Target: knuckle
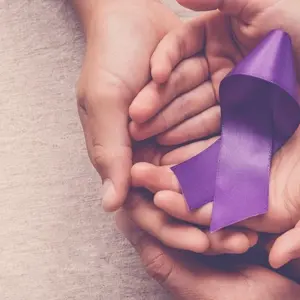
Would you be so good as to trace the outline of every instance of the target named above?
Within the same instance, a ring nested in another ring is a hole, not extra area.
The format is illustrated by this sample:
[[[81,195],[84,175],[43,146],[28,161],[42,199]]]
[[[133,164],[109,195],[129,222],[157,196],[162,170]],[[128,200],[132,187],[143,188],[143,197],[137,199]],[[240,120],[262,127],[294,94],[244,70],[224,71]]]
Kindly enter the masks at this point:
[[[206,81],[208,82],[204,83],[203,88],[204,86],[204,90],[203,92],[207,94],[207,99],[209,99],[209,103],[211,106],[216,105],[218,104],[216,96],[214,92],[214,89],[212,84],[210,83],[212,82]]]
[[[105,101],[108,103],[116,97],[113,95],[116,94],[116,90],[112,91],[108,91],[107,88],[103,88],[100,86],[96,86],[98,87],[92,87],[88,89],[87,88],[83,88],[77,92],[77,100],[80,107],[84,106],[83,107],[87,110],[90,108],[93,109],[94,107],[98,107],[105,100],[110,100],[110,101]]]
[[[184,94],[180,96],[178,100],[179,100],[178,102],[179,104],[178,111],[180,111],[182,116],[182,120],[186,120],[194,116],[195,114],[194,112],[194,115],[192,110],[193,108],[191,105],[191,100],[192,100],[189,96],[188,98],[188,94]]]
[[[112,148],[112,145],[104,144],[103,138],[97,137],[93,137],[92,135],[91,140],[91,148],[90,153],[92,163],[97,170],[102,176],[107,174],[103,174],[104,170],[108,170],[113,161],[123,162],[123,168],[126,168],[128,166],[124,163],[131,155],[132,151],[131,146],[125,143],[121,145],[119,144]]]
[[[91,108],[102,106],[103,103],[105,103],[105,107],[109,107],[113,106],[122,99],[122,103],[129,101],[132,97],[132,91],[129,85],[117,76],[105,70],[100,70],[96,81],[94,78],[86,78],[80,79],[76,87],[76,95],[78,106],[88,111],[90,107]]]
[[[186,86],[189,79],[188,79],[186,70],[185,69],[185,62],[183,62],[177,66],[171,76],[170,81],[172,85],[174,92],[175,95],[180,92],[182,86]]]
[[[94,144],[92,150],[91,159],[92,163],[97,170],[99,171],[100,175],[103,175],[101,171],[107,162],[109,158],[109,157],[106,150],[104,146],[100,144]]]
[[[208,65],[206,59],[198,55],[197,54],[196,58],[198,62],[198,69],[199,75],[198,73],[198,78],[202,78],[204,81],[208,76]]]
[[[171,127],[172,125],[171,121],[166,112],[164,111],[165,110],[161,111],[160,115],[162,123],[162,131],[165,131]]]
[[[166,282],[170,276],[172,272],[173,266],[172,264],[166,255],[161,251],[157,251],[157,252],[152,254],[146,255],[144,255],[143,259],[145,267],[147,272],[151,277],[157,281],[162,284]]]

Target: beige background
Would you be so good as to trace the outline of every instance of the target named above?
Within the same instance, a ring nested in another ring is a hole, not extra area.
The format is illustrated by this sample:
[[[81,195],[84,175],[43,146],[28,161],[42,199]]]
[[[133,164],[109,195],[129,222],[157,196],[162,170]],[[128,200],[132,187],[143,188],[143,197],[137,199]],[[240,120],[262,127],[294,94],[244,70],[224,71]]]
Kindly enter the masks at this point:
[[[88,161],[81,129],[78,119],[74,91],[74,85],[79,73],[84,46],[81,32],[71,9],[63,0],[0,0],[0,192],[0,300],[51,300],[142,299],[170,299],[157,284],[150,280],[142,268],[133,250],[116,230],[112,218],[102,212],[100,205],[101,191],[98,177]],[[169,0],[176,12],[185,17],[188,13],[175,5],[173,0]]]

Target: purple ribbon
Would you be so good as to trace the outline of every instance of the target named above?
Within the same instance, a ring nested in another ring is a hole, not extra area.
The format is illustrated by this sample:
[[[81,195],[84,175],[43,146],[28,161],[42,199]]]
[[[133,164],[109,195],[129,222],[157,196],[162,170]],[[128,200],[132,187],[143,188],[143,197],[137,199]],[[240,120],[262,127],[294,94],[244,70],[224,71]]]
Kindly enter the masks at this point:
[[[287,33],[280,30],[275,30],[270,33],[258,46],[225,77],[220,86],[220,98],[222,126],[222,133],[221,138],[203,152],[188,160],[171,168],[179,181],[185,199],[190,210],[197,209],[209,202],[213,201],[213,210],[210,230],[213,232],[246,219],[266,213],[268,209],[270,166],[272,156],[293,134],[300,123],[300,111],[297,93],[297,84],[291,40]]]

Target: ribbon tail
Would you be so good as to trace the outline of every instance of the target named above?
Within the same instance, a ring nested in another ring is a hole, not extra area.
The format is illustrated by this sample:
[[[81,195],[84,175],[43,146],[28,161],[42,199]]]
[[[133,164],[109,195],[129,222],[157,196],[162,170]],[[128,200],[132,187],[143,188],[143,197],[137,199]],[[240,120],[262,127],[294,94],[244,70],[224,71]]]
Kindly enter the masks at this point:
[[[225,109],[222,111],[223,117],[222,141],[220,151],[213,210],[212,219],[210,230],[213,232],[246,219],[266,213],[268,209],[270,166],[273,143],[273,119],[272,110],[270,104],[271,99],[268,99],[258,104],[257,101],[243,101],[243,105],[234,109]],[[265,92],[261,89],[258,89],[259,94]],[[253,94],[250,96],[254,97],[257,95]],[[266,97],[271,96],[265,93]]]
[[[219,139],[212,145],[204,151],[188,160],[182,163],[171,168],[178,180],[189,210],[193,210],[198,208],[212,201],[214,197],[216,177],[219,153],[220,149],[221,140]]]

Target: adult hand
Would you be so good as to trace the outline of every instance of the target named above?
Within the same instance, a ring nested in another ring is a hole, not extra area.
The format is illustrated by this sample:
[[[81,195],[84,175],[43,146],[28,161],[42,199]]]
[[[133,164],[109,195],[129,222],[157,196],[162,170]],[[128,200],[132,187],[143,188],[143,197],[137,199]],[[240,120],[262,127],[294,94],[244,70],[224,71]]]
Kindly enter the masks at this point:
[[[78,84],[78,100],[79,114],[83,127],[90,159],[104,181],[104,189],[103,206],[106,211],[114,211],[122,205],[127,194],[130,181],[130,170],[132,163],[132,157],[131,140],[128,133],[128,107],[135,96],[147,82],[150,77],[149,63],[151,55],[161,38],[169,31],[180,24],[180,20],[158,0],[73,0],[82,21],[87,41],[86,51],[81,74]]]
[[[271,300],[287,299],[291,300],[295,300],[299,298],[300,286],[288,279],[259,265],[253,265],[253,259],[251,257],[252,265],[246,265],[247,256],[236,264],[235,259],[228,257],[224,260],[213,257],[212,261],[206,256],[204,260],[198,255],[194,256],[188,252],[175,252],[159,243],[159,242],[141,230],[131,221],[126,212],[122,211],[117,214],[117,223],[118,227],[135,248],[140,256],[143,264],[150,276],[155,279],[168,291],[177,299],[184,300],[224,300],[228,299],[233,300],[237,299],[254,300],[258,299]]]

